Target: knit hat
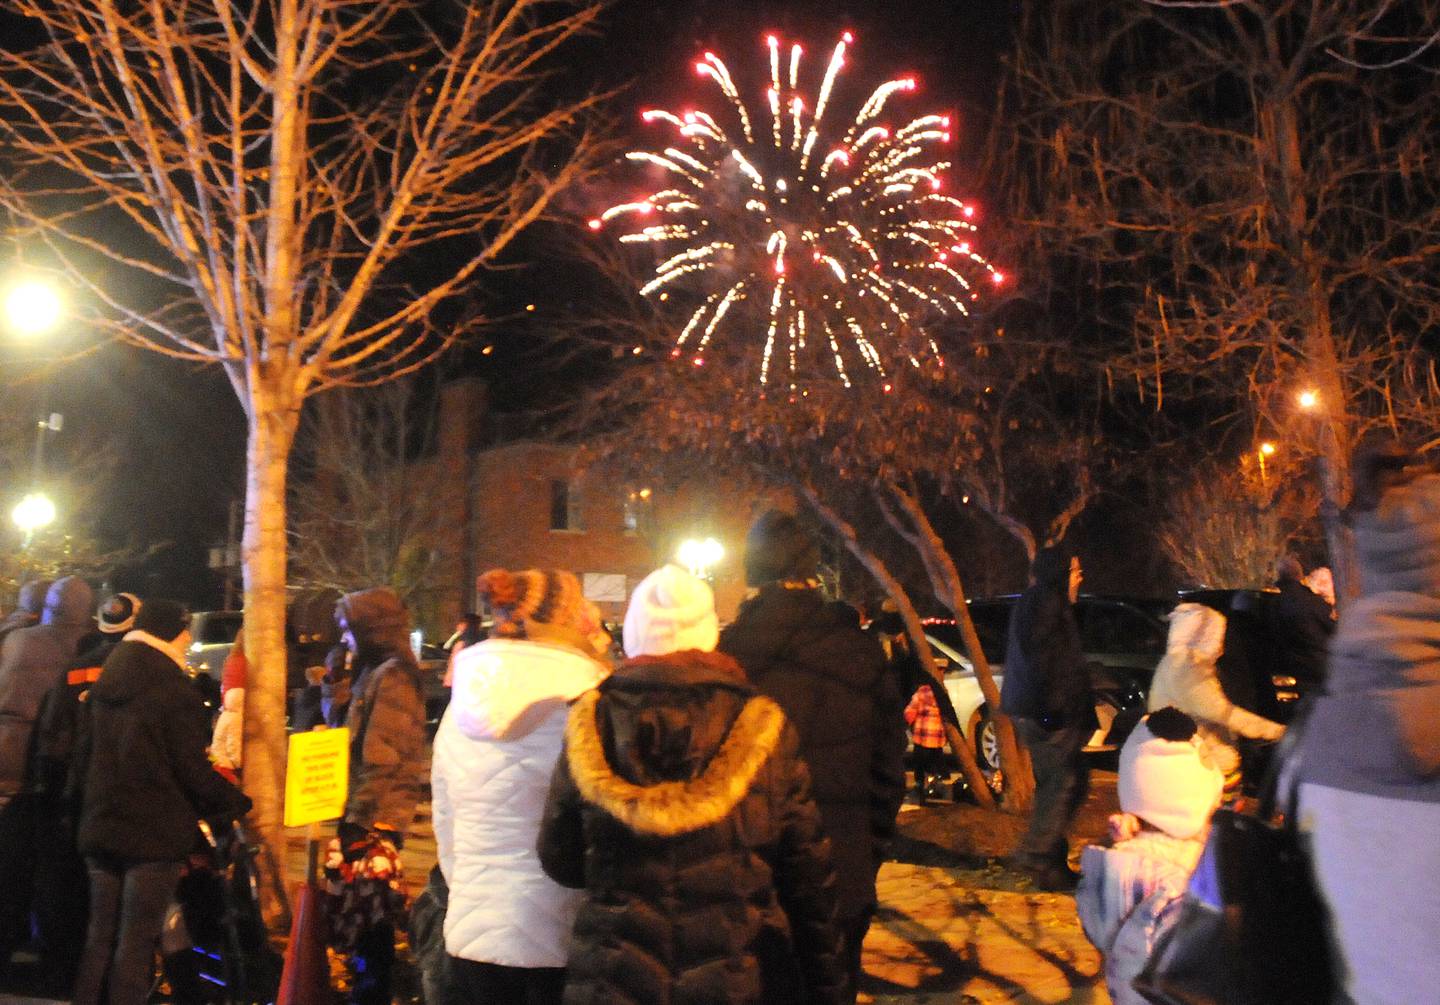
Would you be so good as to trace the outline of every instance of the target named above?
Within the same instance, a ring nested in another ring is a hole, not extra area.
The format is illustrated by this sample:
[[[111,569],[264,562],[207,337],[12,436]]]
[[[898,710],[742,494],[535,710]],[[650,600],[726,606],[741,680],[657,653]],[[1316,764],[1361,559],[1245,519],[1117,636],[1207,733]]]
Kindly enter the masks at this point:
[[[144,602],[134,620],[134,630],[143,631],[164,641],[173,641],[190,626],[190,614],[184,605],[174,600],[162,599],[153,599]]]
[[[682,650],[713,650],[718,640],[719,630],[712,591],[707,584],[674,565],[666,565],[648,575],[633,591],[624,621],[623,637],[626,656],[662,656]]]
[[[96,617],[99,631],[108,634],[118,634],[127,632],[134,627],[136,617],[142,603],[134,594],[122,592],[111,596],[102,604],[97,612]]]
[[[816,543],[794,516],[779,510],[772,509],[761,515],[747,533],[744,562],[746,583],[750,586],[759,586],[769,582],[784,580],[802,580],[815,576],[820,559],[820,552]]]
[[[1119,773],[1119,797],[1122,811],[1132,814],[1171,836],[1182,839],[1192,838],[1202,831],[1219,802],[1224,781],[1221,771],[1202,761],[1195,721],[1177,709],[1167,706],[1143,718],[1129,736],[1121,751]]]
[[[582,587],[574,574],[563,570],[536,570],[512,571],[496,568],[483,573],[477,581],[478,591],[491,610],[494,622],[492,635],[503,638],[526,638],[526,625],[533,623],[579,628],[584,618]]]

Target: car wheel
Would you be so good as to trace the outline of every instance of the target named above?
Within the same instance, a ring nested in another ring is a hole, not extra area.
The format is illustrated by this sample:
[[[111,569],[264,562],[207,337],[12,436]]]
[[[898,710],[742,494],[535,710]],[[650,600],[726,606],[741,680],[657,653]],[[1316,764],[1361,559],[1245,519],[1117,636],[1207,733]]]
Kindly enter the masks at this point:
[[[998,733],[994,720],[985,712],[978,715],[978,726],[973,731],[975,751],[977,762],[982,771],[988,774],[998,771],[1000,767],[1000,759]]]

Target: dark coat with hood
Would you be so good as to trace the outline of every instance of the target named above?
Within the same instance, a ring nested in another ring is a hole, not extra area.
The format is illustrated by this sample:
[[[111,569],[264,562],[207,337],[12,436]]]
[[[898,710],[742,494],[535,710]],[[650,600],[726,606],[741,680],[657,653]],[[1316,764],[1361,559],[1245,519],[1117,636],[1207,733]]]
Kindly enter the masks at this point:
[[[26,583],[20,588],[16,608],[0,620],[0,642],[15,629],[31,627],[40,623],[47,593],[51,584],[49,580],[39,580]]]
[[[842,924],[863,914],[875,901],[875,879],[904,794],[905,702],[877,641],[861,630],[857,612],[845,603],[827,601],[819,590],[769,583],[741,607],[736,620],[721,633],[718,649],[736,659],[759,691],[777,702],[800,735],[800,753],[810,772],[814,796],[831,843],[839,890],[839,914]]]
[[[1000,710],[1008,716],[1032,720],[1049,729],[1081,727],[1094,722],[1094,709],[1088,672],[1069,594],[1070,557],[1058,549],[1046,548],[1038,554],[1031,569],[1035,582],[1021,595],[1009,622]]]
[[[349,792],[342,825],[367,830],[382,828],[403,839],[413,820],[423,781],[430,776],[425,750],[425,712],[420,671],[410,647],[410,617],[401,600],[389,588],[376,588],[344,595],[337,607],[337,620],[343,619],[355,638],[354,677],[345,724],[350,729]]]
[[[540,864],[555,881],[589,892],[576,920],[568,966],[567,1005],[839,1002],[844,979],[838,958],[834,880],[817,810],[809,795],[809,776],[798,754],[799,738],[775,703],[755,693],[734,661],[722,655],[691,650],[663,656],[633,658],[575,704],[567,724],[565,749],[553,777],[539,836]]]
[[[65,577],[53,583],[48,591],[40,625],[13,631],[0,646],[0,806],[34,784],[31,768],[34,731],[44,697],[77,657],[81,641],[93,627],[94,593],[88,584],[76,577]]]
[[[209,712],[175,657],[147,640],[154,638],[143,632],[131,632],[112,652],[88,695],[72,777],[81,805],[77,846],[83,855],[127,862],[180,861],[195,847],[199,818],[230,818],[248,811],[251,801],[214,770],[205,752],[209,739]]]

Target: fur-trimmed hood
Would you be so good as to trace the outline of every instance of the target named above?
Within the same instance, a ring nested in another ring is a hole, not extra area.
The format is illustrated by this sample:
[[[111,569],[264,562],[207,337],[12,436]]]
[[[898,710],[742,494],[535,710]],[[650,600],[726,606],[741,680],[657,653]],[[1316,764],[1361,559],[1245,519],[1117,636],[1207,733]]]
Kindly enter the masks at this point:
[[[566,730],[568,767],[582,797],[636,832],[669,838],[721,822],[743,799],[768,759],[775,753],[787,720],[777,704],[753,692],[735,661],[722,654],[691,650],[660,657],[642,657],[626,662],[605,684],[581,697],[571,711]]]

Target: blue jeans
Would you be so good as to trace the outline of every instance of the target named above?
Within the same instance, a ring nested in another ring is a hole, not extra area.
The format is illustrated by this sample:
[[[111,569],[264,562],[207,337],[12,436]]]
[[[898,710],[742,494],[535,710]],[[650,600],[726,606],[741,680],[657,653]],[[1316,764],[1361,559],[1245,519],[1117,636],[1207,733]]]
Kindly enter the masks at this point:
[[[1067,831],[1089,791],[1089,770],[1081,752],[1093,730],[1087,727],[1067,727],[1050,731],[1031,719],[1013,719],[1018,735],[1029,753],[1035,779],[1035,796],[1029,823],[1015,857],[1024,865],[1035,868],[1066,866],[1068,859]]]
[[[85,859],[90,879],[90,916],[85,947],[75,985],[72,1005],[98,1005],[108,972],[108,1005],[145,1005],[152,985],[154,954],[168,906],[174,896],[182,862],[133,863]]]

